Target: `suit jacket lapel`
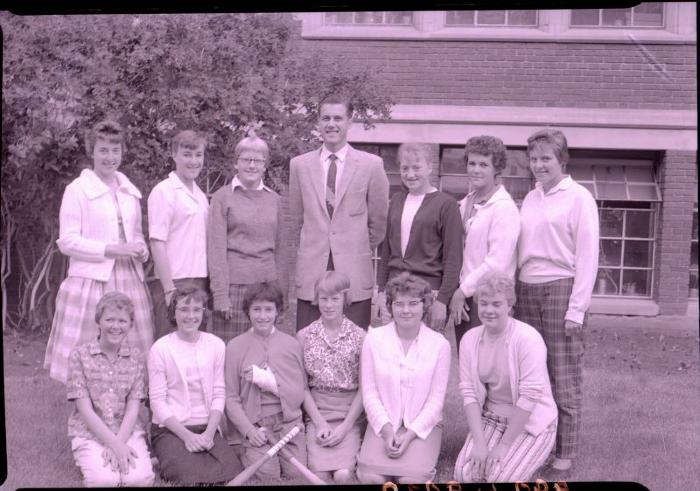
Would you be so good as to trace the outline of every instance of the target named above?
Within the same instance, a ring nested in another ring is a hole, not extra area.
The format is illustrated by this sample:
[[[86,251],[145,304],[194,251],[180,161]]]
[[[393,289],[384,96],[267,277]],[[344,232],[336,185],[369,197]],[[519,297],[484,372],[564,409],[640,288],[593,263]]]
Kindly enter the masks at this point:
[[[356,171],[358,166],[356,153],[352,147],[350,147],[346,155],[346,160],[337,190],[336,191],[336,209],[349,187],[349,185]]]
[[[308,165],[309,175],[308,177],[310,182],[319,201],[321,207],[326,215],[329,216],[325,201],[326,193],[326,185],[323,181],[323,169],[320,160],[320,148],[318,152],[314,152]]]

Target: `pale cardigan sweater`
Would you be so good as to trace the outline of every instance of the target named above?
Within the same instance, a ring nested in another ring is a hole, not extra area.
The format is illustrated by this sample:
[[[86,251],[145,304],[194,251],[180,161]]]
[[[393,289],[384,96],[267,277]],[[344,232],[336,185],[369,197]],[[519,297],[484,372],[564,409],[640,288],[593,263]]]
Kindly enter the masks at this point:
[[[191,409],[185,369],[181,361],[184,355],[178,347],[178,340],[175,331],[157,340],[150,349],[147,365],[148,370],[149,396],[153,423],[162,426],[167,419],[173,416],[180,422],[186,421],[190,416]],[[225,344],[220,338],[212,334],[200,331],[200,338],[197,345],[197,362],[200,372],[206,407],[210,411],[217,410],[223,413],[225,402],[224,366],[225,362]]]
[[[119,231],[117,211],[108,186],[90,169],[84,169],[79,176],[67,186],[63,196],[59,216],[60,229],[57,243],[59,250],[70,258],[69,263],[68,276],[87,278],[100,281],[108,281],[116,259],[104,257],[107,244],[119,243]],[[141,193],[123,173],[116,172],[119,185],[116,194],[122,216],[124,232],[128,242],[145,244],[142,228],[142,217],[140,203]],[[144,279],[143,269],[141,263],[134,261],[140,280]]]
[[[505,338],[505,345],[508,355],[509,378],[512,395],[512,404],[531,413],[524,430],[536,437],[553,422],[557,422],[557,409],[553,397],[546,364],[547,350],[541,335],[531,326],[510,317]],[[479,378],[478,369],[478,349],[485,330],[484,325],[468,330],[462,338],[459,351],[459,370],[460,378],[459,387],[465,407],[471,403],[476,403],[483,409],[487,395],[486,388]]]
[[[385,423],[391,423],[395,432],[402,426],[414,431],[419,438],[426,439],[434,428],[442,419],[442,414],[449,374],[451,351],[449,343],[444,336],[429,328],[422,323],[416,341],[415,363],[411,366],[410,387],[402,417],[399,359],[404,356],[394,323],[390,323],[384,326],[369,329],[362,347],[360,376],[363,402],[368,422],[378,437]]]
[[[511,196],[501,184],[497,190],[484,205],[474,204],[475,213],[466,236],[463,255],[463,264],[460,276],[460,288],[466,297],[473,297],[477,282],[487,273],[493,271],[501,271],[514,278],[517,262],[517,246],[520,229],[520,217],[518,209]],[[460,212],[464,223],[467,196],[459,202]]]

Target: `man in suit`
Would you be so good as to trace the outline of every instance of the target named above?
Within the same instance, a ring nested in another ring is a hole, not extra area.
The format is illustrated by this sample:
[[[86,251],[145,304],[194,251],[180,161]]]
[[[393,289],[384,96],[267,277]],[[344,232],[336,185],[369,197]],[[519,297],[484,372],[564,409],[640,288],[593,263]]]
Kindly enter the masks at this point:
[[[347,274],[351,283],[350,295],[352,303],[344,311],[348,318],[365,329],[369,326],[374,280],[372,261],[372,251],[384,238],[386,228],[389,183],[380,157],[354,149],[347,142],[347,134],[352,122],[353,107],[350,101],[332,93],[319,103],[318,129],[323,141],[321,148],[293,158],[290,162],[289,204],[294,239],[299,238],[296,266],[297,331],[320,317],[318,307],[312,304],[314,297],[314,284],[325,270],[335,270]]]

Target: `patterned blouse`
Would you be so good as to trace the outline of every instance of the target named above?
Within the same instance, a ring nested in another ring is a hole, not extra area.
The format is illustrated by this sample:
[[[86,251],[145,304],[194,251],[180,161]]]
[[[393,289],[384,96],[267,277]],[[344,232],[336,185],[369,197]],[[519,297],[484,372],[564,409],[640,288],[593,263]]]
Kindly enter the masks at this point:
[[[96,413],[112,432],[117,433],[124,417],[127,401],[132,399],[141,400],[146,399],[145,376],[145,367],[140,351],[136,348],[130,347],[125,341],[120,348],[115,361],[111,362],[102,351],[98,341],[94,340],[79,346],[72,351],[69,360],[69,376],[67,384],[67,400],[90,399]],[[87,427],[76,407],[68,420],[68,437],[78,436],[96,440],[98,439]],[[140,424],[137,419],[136,428]]]
[[[362,343],[366,332],[344,316],[337,339],[329,341],[321,320],[315,321],[301,331],[304,335],[303,357],[304,365],[308,375],[308,387],[329,392],[354,391],[358,389],[359,383],[359,365]]]

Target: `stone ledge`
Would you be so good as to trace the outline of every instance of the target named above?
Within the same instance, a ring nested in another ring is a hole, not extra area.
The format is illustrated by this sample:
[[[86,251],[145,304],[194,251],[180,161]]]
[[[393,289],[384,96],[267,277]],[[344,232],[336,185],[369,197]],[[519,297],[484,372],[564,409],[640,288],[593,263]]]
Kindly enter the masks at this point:
[[[591,305],[589,309],[589,314],[601,314],[624,315],[644,316],[653,317],[659,315],[659,307],[657,303],[652,300],[648,299],[616,298],[611,298],[593,297],[591,301]]]

